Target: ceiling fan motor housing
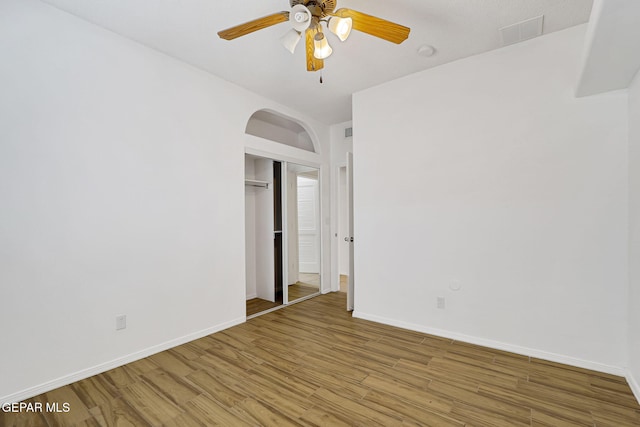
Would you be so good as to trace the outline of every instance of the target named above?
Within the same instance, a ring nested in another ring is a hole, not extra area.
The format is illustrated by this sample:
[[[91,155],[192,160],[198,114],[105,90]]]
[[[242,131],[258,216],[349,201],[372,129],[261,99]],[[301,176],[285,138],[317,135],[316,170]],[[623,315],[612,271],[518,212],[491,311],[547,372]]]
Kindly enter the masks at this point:
[[[307,7],[315,17],[321,18],[327,15],[333,13],[336,7],[336,0],[290,0],[290,4],[292,8],[296,5],[302,5]]]

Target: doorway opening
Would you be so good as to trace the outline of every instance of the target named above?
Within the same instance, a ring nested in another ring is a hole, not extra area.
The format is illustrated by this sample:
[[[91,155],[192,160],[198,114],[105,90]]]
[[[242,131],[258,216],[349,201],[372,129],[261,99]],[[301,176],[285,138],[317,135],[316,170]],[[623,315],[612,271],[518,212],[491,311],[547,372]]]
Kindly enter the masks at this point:
[[[245,233],[246,313],[248,318],[277,309],[285,305],[312,297],[320,294],[321,269],[320,172],[318,168],[247,154],[245,158]]]
[[[347,166],[341,166],[338,172],[338,236],[341,236],[338,240],[338,259],[339,281],[339,292],[348,292],[348,282],[350,258],[350,242],[344,238],[350,236],[349,225],[348,221],[349,215],[347,172]]]

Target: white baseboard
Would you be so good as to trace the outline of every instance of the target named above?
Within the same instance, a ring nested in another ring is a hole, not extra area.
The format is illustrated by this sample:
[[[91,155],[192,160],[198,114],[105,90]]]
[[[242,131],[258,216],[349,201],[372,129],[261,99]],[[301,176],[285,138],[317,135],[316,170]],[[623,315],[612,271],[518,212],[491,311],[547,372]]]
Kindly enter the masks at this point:
[[[553,362],[560,363],[582,368],[624,377],[628,377],[628,371],[624,368],[599,363],[536,349],[514,345],[492,340],[470,336],[449,331],[424,326],[382,317],[365,313],[354,311],[353,317],[397,327],[468,343],[537,358]],[[638,393],[634,390],[637,398]]]
[[[258,297],[256,292],[255,294],[251,294],[246,296],[246,300],[249,300],[254,299]]]
[[[243,323],[247,320],[243,317],[227,322],[172,340],[138,351],[127,355],[59,378],[9,395],[0,397],[0,405],[7,403],[18,402],[58,388],[90,377],[124,365],[166,350]]]
[[[632,371],[627,371],[626,379],[638,403],[640,403],[640,385],[636,379],[631,372]]]

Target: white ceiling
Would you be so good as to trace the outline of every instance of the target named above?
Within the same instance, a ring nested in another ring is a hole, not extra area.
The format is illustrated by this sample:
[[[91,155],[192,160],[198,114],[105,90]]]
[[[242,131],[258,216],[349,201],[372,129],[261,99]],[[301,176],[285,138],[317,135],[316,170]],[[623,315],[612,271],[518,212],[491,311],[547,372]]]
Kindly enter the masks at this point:
[[[499,28],[540,15],[544,15],[544,33],[549,33],[588,21],[593,0],[338,0],[338,7],[348,7],[411,27],[409,39],[398,45],[354,31],[346,42],[342,43],[331,34],[327,36],[335,52],[325,62],[325,68],[322,72],[324,83],[319,83],[320,72],[307,72],[303,44],[299,45],[294,55],[285,50],[278,40],[290,27],[288,23],[280,24],[231,41],[222,40],[216,35],[217,31],[276,12],[289,10],[289,0],[43,0],[48,3],[143,44],[186,62],[287,106],[312,116],[328,125],[351,120],[351,94],[396,78],[444,63],[501,47]],[[436,54],[428,58],[417,56],[416,51],[423,43],[436,47]]]

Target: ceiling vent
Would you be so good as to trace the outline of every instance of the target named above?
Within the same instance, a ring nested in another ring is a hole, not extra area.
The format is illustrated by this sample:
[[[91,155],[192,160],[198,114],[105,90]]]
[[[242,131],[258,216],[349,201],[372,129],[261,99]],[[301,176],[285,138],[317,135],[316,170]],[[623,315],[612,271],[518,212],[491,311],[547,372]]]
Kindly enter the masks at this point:
[[[344,131],[345,138],[348,138],[353,136],[353,128],[351,127],[347,127],[349,128],[345,128],[345,133]]]
[[[502,37],[503,46],[514,44],[529,39],[542,35],[543,29],[543,15],[537,17],[525,20],[499,29]]]

